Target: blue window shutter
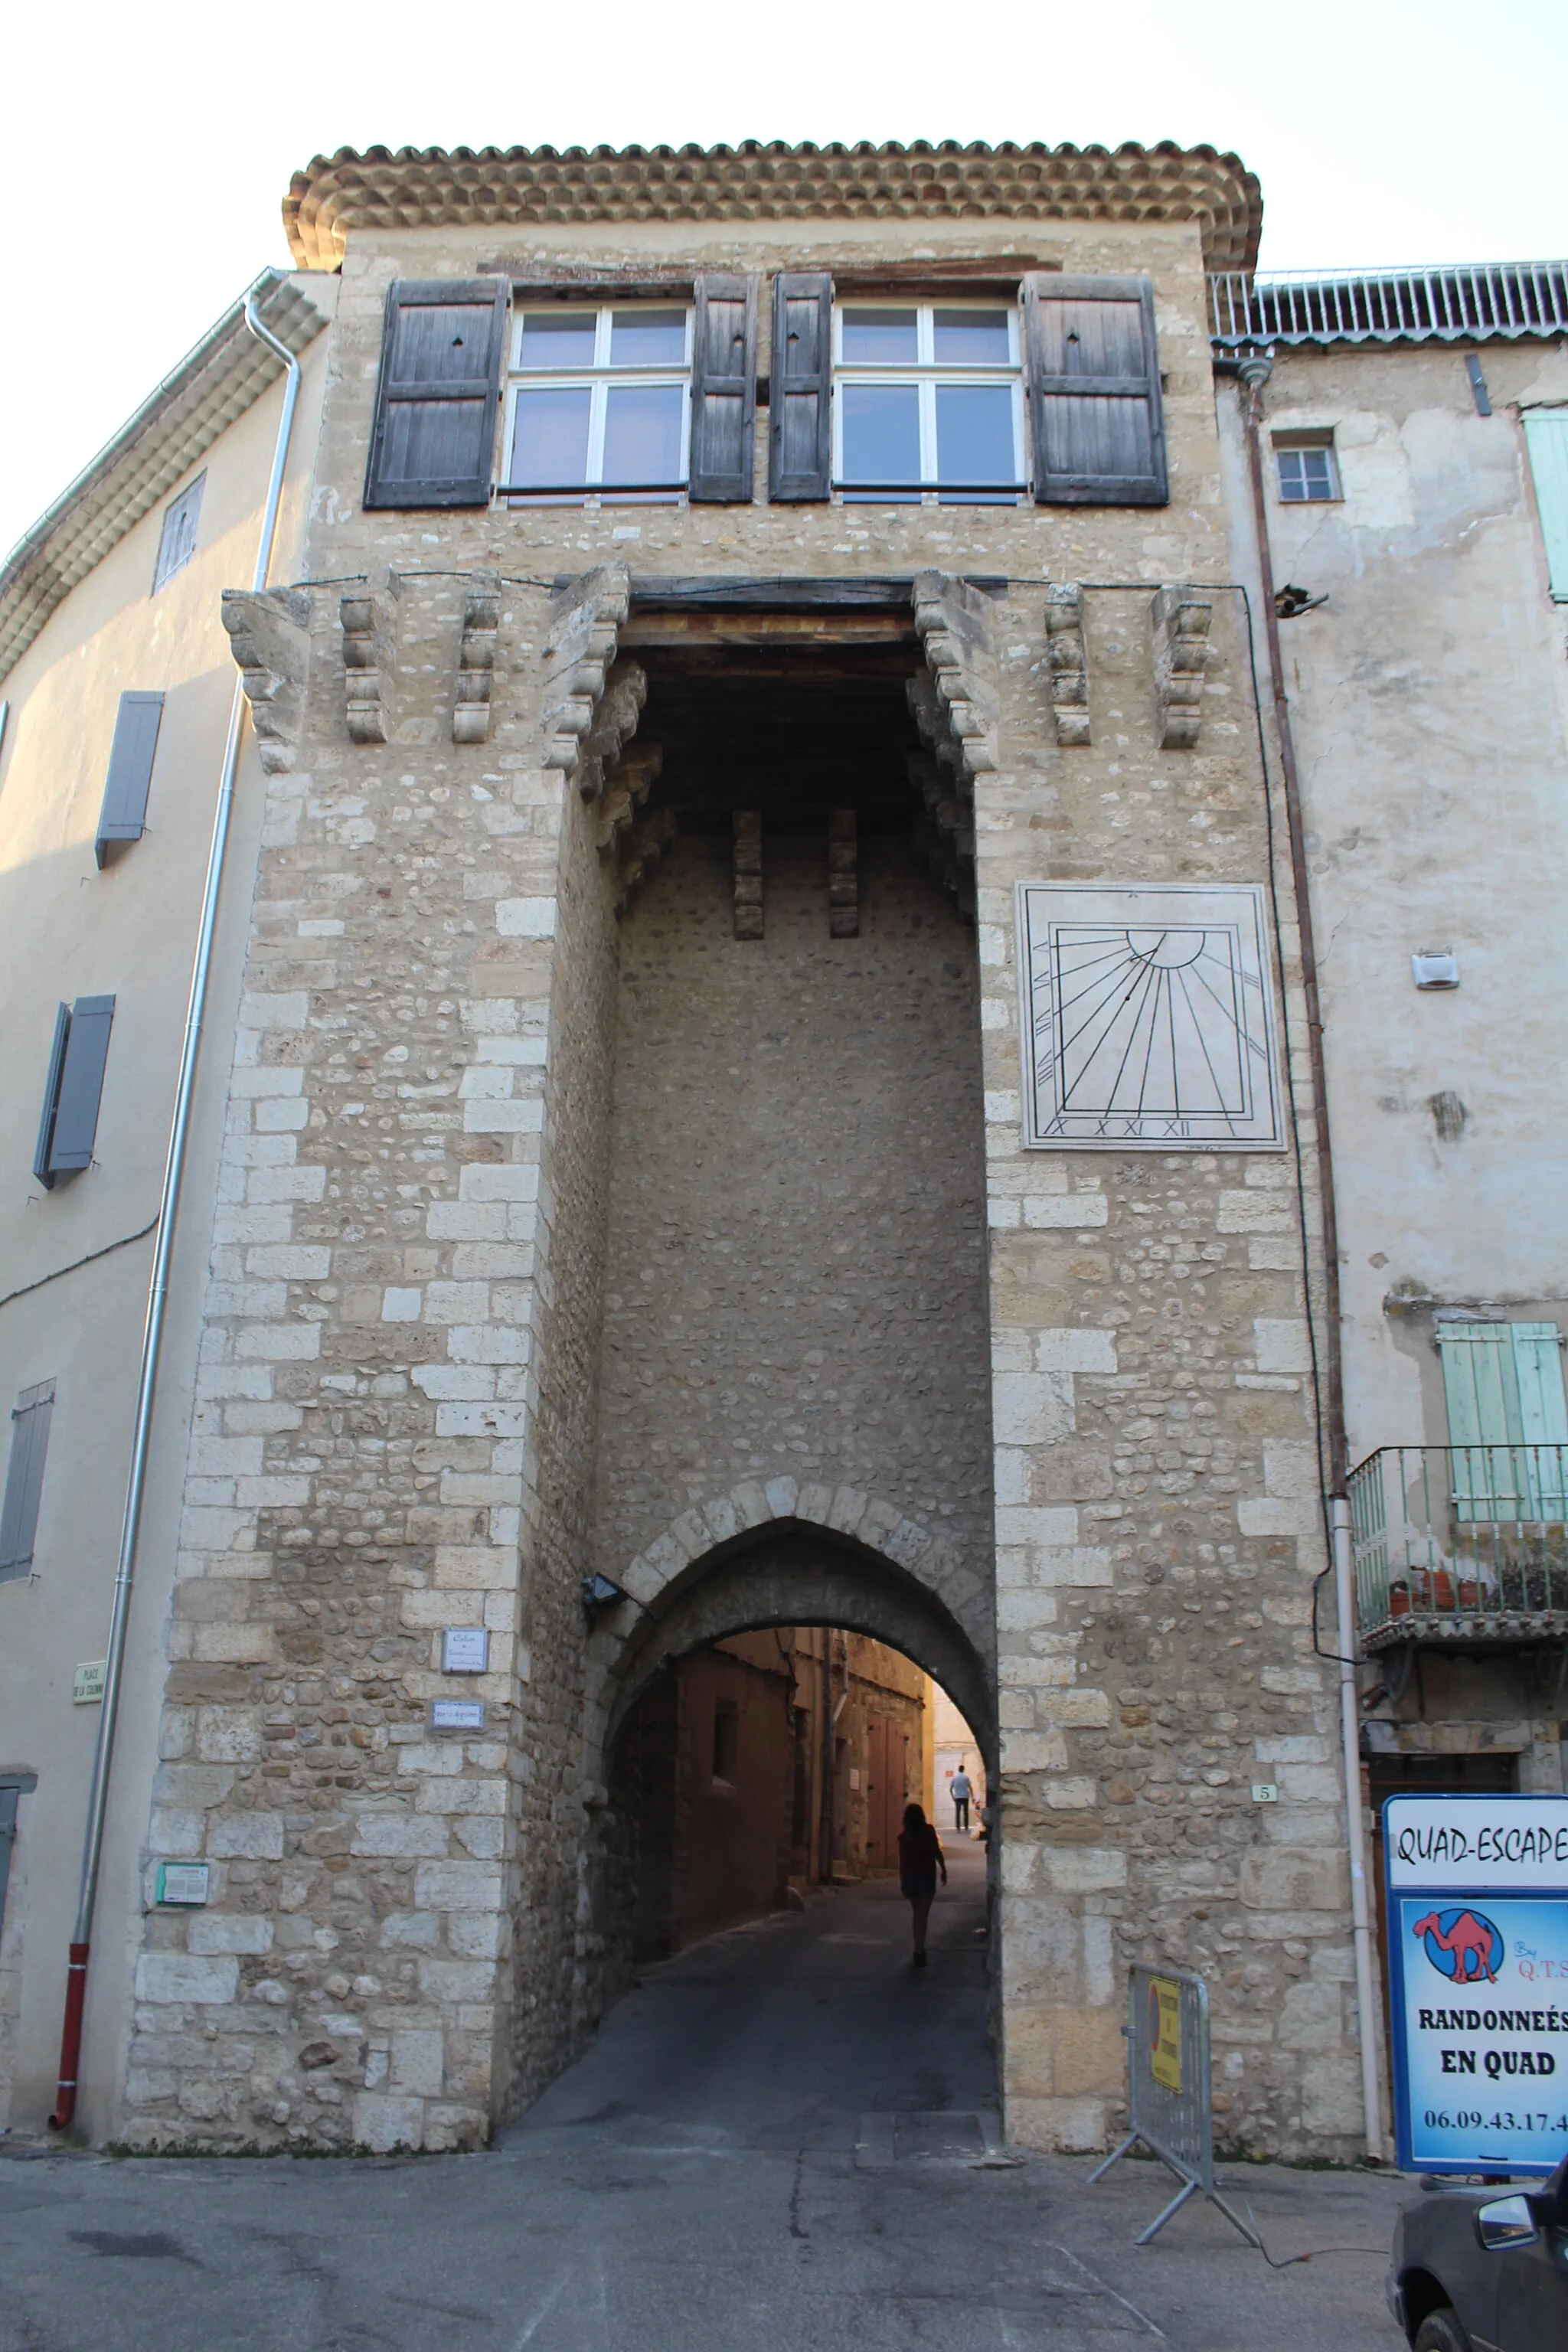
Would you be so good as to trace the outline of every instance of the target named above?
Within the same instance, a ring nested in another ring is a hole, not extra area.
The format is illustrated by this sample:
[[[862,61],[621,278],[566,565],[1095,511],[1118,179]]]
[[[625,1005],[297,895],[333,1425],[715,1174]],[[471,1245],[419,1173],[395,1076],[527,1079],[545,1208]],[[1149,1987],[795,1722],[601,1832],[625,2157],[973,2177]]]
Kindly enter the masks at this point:
[[[78,998],[71,1009],[48,1158],[50,1174],[76,1173],[90,1166],[115,1001],[112,996]]]
[[[144,832],[146,809],[164,699],[163,693],[129,691],[121,694],[95,844],[96,865],[102,869],[109,844],[139,840]]]
[[[11,1444],[3,1503],[0,1507],[0,1580],[26,1574],[32,1567],[56,1382],[51,1380],[24,1391],[11,1415]]]
[[[1525,1463],[1518,1444],[1523,1433],[1518,1378],[1510,1327],[1499,1323],[1443,1327],[1438,1333],[1452,1458],[1453,1501],[1458,1520],[1468,1523],[1517,1519],[1528,1513],[1528,1485]]]
[[[33,1165],[34,1176],[47,1189],[52,1189],[55,1181],[50,1163],[61,1079],[71,1020],[70,1008],[62,1003],[58,1007],[48,1066],[40,1122]]]
[[[1527,412],[1523,421],[1548,565],[1552,597],[1558,602],[1568,602],[1568,410]]]
[[[1511,1325],[1510,1329],[1533,1517],[1558,1521],[1568,1516],[1564,1495],[1564,1466],[1568,1460],[1568,1402],[1565,1399],[1559,1331],[1552,1322]]]

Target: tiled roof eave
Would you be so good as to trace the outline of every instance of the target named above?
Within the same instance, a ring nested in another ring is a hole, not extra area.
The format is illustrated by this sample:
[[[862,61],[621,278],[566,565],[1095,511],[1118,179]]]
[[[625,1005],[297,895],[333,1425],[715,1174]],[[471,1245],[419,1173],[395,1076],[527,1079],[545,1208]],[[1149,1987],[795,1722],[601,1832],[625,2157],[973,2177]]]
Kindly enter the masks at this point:
[[[596,222],[992,217],[1194,223],[1200,227],[1207,270],[1251,269],[1256,262],[1263,211],[1259,184],[1237,156],[1206,146],[1086,147],[952,142],[848,146],[748,142],[738,147],[627,149],[341,150],[295,174],[282,212],[291,250],[304,268],[337,268],[350,231]]]
[[[4,680],[65,598],[283,372],[280,361],[244,328],[244,297],[232,306],[19,542],[0,569],[0,680]],[[321,313],[289,278],[270,269],[255,282],[263,321],[295,352],[302,351],[327,322]]]

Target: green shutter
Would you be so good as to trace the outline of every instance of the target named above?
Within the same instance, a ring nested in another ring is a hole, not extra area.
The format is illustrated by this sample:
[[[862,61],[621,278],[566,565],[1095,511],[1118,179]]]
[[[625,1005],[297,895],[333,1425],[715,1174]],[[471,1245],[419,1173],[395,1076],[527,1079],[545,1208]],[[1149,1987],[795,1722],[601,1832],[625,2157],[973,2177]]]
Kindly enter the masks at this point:
[[[1552,596],[1555,602],[1568,603],[1568,408],[1527,412],[1523,420],[1548,565]]]
[[[1564,1464],[1568,1457],[1568,1403],[1565,1400],[1559,1330],[1553,1323],[1527,1323],[1510,1326],[1529,1479],[1532,1517],[1555,1521],[1568,1517],[1564,1497]]]
[[[1518,1443],[1524,1436],[1510,1327],[1496,1323],[1443,1327],[1438,1332],[1452,1459],[1452,1497],[1457,1518],[1463,1524],[1520,1519],[1528,1510],[1526,1465]]]

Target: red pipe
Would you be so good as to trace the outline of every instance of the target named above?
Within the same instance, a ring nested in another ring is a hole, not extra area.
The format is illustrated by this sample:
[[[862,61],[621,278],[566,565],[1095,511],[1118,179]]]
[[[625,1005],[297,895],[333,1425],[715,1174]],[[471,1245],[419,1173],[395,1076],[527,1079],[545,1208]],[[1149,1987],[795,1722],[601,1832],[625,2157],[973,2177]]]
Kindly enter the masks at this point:
[[[73,1942],[68,1948],[68,1983],[63,2024],[59,2077],[58,2081],[56,2107],[47,2118],[49,2130],[63,2131],[71,2124],[76,2102],[78,2070],[83,2026],[89,1945]]]

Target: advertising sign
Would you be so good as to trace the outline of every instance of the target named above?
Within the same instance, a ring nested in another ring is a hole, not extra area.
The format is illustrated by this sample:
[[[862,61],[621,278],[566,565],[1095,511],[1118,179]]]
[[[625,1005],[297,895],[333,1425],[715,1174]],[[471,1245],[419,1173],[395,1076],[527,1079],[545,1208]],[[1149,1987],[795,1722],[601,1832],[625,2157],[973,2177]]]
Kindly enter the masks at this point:
[[[1395,2116],[1400,2167],[1431,2172],[1550,2172],[1568,2153],[1568,1797],[1395,1796],[1384,1805],[1384,1829]]]
[[[1180,2024],[1180,1987],[1175,1981],[1155,1977],[1149,1979],[1150,2033],[1150,2066],[1152,2078],[1169,2090],[1179,2095],[1183,2087]]]

